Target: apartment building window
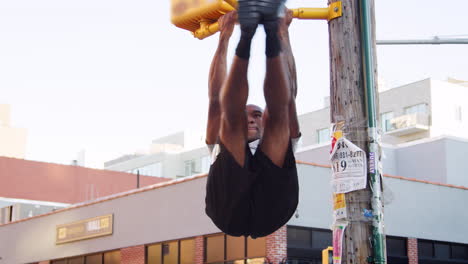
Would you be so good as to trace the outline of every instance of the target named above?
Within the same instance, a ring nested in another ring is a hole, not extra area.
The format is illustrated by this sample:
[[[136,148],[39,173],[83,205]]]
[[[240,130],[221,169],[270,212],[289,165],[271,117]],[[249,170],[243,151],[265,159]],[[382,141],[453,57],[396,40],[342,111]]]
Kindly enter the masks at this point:
[[[194,262],[195,256],[195,243],[194,239],[183,239],[185,240],[180,240],[165,242],[147,246],[146,254],[147,256],[147,264],[190,264]]]
[[[460,105],[456,105],[455,108],[455,120],[459,122],[462,122],[463,119],[461,118],[463,118],[462,113],[462,107]]]
[[[209,171],[210,163],[210,157],[208,156],[202,156],[204,157],[197,158],[190,160],[186,160],[184,163],[184,175],[186,176],[190,176],[196,174],[202,173],[206,173]]]
[[[329,142],[331,139],[330,133],[330,129],[328,128],[325,128],[317,130],[317,143],[319,144]]]
[[[139,173],[140,175],[158,177],[162,177],[162,164],[161,162],[158,162],[137,168],[127,171],[127,172],[135,174]]]
[[[205,237],[205,263],[228,264],[263,264],[265,259],[264,258],[266,254],[266,242],[265,238],[259,238],[255,239],[243,237],[235,237],[223,234],[216,235]]]
[[[426,103],[421,103],[423,104],[419,104],[411,106],[405,108],[405,114],[425,113],[427,113],[428,107]]]
[[[380,115],[381,117],[381,129],[383,133],[388,131],[391,130],[391,125],[390,120],[394,118],[394,113],[392,112],[387,112]]]
[[[184,162],[185,166],[185,176],[189,176],[193,175],[197,173],[200,173],[198,163],[197,165],[197,160],[193,159],[194,160],[187,160]]]
[[[203,156],[201,159],[201,173],[208,173],[210,166],[210,156],[206,155],[208,156]]]

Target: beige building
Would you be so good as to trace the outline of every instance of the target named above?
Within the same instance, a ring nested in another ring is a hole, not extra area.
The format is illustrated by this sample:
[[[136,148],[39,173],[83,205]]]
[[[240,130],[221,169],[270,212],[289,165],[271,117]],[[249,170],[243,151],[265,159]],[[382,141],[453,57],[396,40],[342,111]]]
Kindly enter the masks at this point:
[[[12,157],[15,158],[24,159],[26,150],[26,146],[27,130],[23,128],[17,128],[11,126],[11,110],[9,105],[4,104],[0,104],[0,156]]]

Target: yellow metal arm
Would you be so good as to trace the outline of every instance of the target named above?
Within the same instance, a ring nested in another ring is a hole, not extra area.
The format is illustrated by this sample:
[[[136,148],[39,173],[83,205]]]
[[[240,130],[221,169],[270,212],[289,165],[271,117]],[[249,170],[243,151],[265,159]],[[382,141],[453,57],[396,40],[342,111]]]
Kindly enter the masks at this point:
[[[342,16],[342,8],[341,1],[331,3],[328,7],[324,8],[302,8],[292,9],[294,18],[304,19],[308,19],[325,20],[329,21],[335,18]],[[200,25],[198,29],[193,30],[192,32],[195,37],[199,39],[203,39],[212,35],[219,31],[219,24],[215,20],[205,19],[200,21]],[[237,5],[237,0],[224,0],[228,5],[224,4],[225,8],[222,13],[228,12],[229,8],[234,9]]]
[[[329,21],[335,18],[342,16],[342,6],[340,1],[338,2],[334,2],[330,4],[327,8],[302,8],[292,9],[294,18],[305,19],[320,19]]]
[[[210,36],[214,34],[219,31],[219,26],[218,22],[211,23],[204,21],[203,20],[200,24],[200,28],[193,32],[193,35],[200,40]]]

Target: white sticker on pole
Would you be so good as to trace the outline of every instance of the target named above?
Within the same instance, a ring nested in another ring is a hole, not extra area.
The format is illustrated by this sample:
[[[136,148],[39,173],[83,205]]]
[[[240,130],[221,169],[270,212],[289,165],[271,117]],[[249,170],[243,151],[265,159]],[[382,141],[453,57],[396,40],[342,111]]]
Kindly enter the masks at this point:
[[[330,156],[332,167],[332,187],[334,193],[345,193],[366,188],[367,176],[367,169],[366,156],[364,151],[345,138],[341,136],[334,145]]]

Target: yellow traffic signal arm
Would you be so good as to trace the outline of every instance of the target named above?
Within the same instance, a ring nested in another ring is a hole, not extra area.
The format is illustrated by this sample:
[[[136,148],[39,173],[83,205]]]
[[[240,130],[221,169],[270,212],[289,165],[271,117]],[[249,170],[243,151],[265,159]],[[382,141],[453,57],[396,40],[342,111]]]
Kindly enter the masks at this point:
[[[237,9],[237,0],[172,0],[172,23],[178,27],[191,31],[196,38],[203,39],[214,34],[219,31],[219,26],[217,20],[219,17],[226,13]],[[329,21],[342,15],[342,8],[341,1],[331,3],[327,8],[302,8],[292,9],[294,18],[305,19],[312,19],[325,20]]]
[[[329,21],[335,18],[342,16],[342,8],[341,1],[337,1],[339,2],[334,2],[330,4],[327,8],[302,8],[292,9],[294,18],[305,19],[314,19],[325,20]]]

